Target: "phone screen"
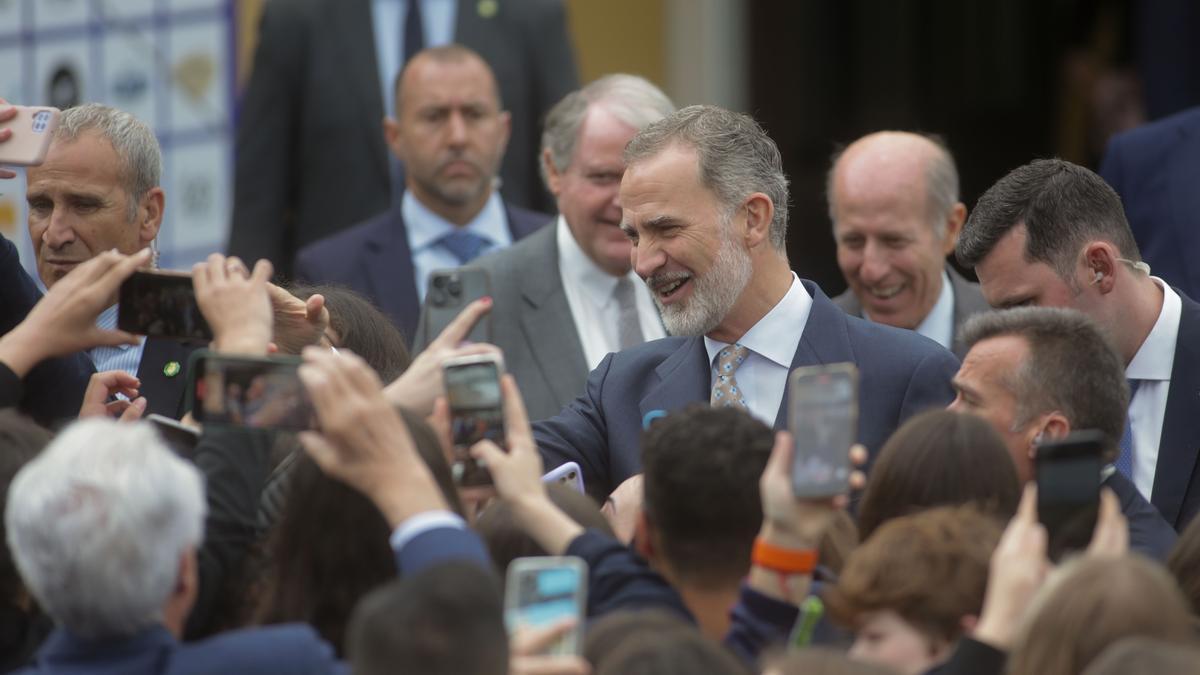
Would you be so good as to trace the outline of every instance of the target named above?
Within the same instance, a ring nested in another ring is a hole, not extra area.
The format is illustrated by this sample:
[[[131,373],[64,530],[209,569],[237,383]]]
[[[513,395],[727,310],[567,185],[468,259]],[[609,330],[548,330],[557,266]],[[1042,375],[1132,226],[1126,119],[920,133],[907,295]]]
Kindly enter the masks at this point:
[[[798,369],[791,375],[789,389],[789,419],[796,450],[792,467],[793,490],[798,497],[833,496],[844,492],[848,484],[850,470],[848,453],[857,436],[857,371],[852,364],[835,364],[828,366]]]
[[[212,340],[212,332],[197,303],[191,277],[185,274],[139,271],[133,273],[119,288],[118,328],[129,332],[151,336],[191,340]]]
[[[583,617],[583,602],[586,579],[586,567],[580,560],[569,558],[517,558],[510,567],[506,587],[506,622],[511,632],[522,627],[537,628],[546,627],[571,619],[578,621]],[[548,648],[547,654],[577,654],[580,625]]]
[[[1086,548],[1094,532],[1098,515],[1102,463],[1101,456],[1102,440],[1094,438],[1071,436],[1066,439],[1039,445],[1036,458],[1039,521],[1046,527],[1049,541],[1048,552],[1052,560],[1058,560],[1065,553]]]
[[[486,467],[469,455],[469,448],[478,441],[488,439],[503,447],[505,442],[503,402],[499,379],[499,369],[494,361],[482,360],[478,362],[449,365],[444,368],[444,379],[447,398],[450,408],[455,460],[452,470],[455,479],[462,485],[489,485],[492,481]]]
[[[194,397],[193,415],[199,423],[299,431],[315,428],[315,415],[305,389],[297,374],[301,359],[292,357],[253,358],[223,356],[205,352],[194,360],[192,390]]]

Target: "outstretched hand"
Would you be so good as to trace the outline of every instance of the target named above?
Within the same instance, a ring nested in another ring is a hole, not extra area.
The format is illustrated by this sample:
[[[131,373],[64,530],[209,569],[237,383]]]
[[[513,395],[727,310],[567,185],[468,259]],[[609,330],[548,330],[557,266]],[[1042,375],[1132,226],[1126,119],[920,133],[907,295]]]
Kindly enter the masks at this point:
[[[274,341],[280,352],[288,354],[298,354],[307,346],[319,345],[327,333],[330,323],[330,316],[323,294],[313,294],[306,300],[302,300],[285,289],[273,284],[267,283],[267,289],[274,316]]]
[[[99,346],[137,345],[138,337],[128,332],[102,329],[95,325],[97,317],[107,308],[122,282],[136,270],[150,262],[150,249],[143,250],[128,256],[112,251],[102,253],[82,264],[58,281],[34,307],[20,324],[0,339],[0,358],[13,372],[22,377],[40,361],[48,358],[65,355]]]
[[[265,355],[272,336],[272,317],[266,287],[272,272],[271,262],[259,259],[251,275],[240,259],[215,253],[209,256],[206,262],[194,264],[192,274],[197,302],[214,334],[213,347],[218,352],[257,355]]]
[[[147,400],[139,395],[138,389],[140,382],[137,378],[121,370],[112,370],[95,373],[91,377],[85,392],[78,417],[82,418],[93,417],[103,417],[116,418],[122,421],[134,421],[141,418],[147,406]],[[110,400],[118,393],[125,397],[124,399]]]
[[[776,434],[775,443],[760,481],[760,488],[764,517],[763,536],[772,539],[777,545],[795,549],[816,548],[821,537],[831,524],[836,510],[845,508],[849,498],[846,493],[824,498],[800,498],[795,495],[792,480],[792,468],[795,452],[793,437],[789,432],[781,431]],[[854,467],[866,464],[867,452],[862,445],[854,445],[849,452],[849,460]],[[857,470],[851,473],[848,486],[852,490],[861,489],[865,484],[865,477]]]

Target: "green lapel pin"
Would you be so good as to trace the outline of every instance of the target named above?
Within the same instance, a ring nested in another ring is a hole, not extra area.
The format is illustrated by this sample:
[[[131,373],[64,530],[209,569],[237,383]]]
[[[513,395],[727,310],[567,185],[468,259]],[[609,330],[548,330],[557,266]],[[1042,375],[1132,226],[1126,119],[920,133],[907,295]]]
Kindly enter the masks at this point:
[[[178,375],[181,370],[181,364],[177,361],[172,360],[166,363],[163,368],[163,373],[167,378],[172,378]]]
[[[495,16],[498,11],[498,4],[497,0],[480,0],[477,5],[477,11],[480,17],[485,19],[489,19]]]

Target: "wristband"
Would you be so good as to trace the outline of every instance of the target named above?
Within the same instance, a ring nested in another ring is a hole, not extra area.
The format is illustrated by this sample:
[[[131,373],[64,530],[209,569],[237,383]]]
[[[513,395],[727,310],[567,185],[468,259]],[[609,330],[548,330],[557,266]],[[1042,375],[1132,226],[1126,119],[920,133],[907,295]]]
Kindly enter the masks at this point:
[[[787,549],[775,546],[767,542],[760,537],[755,540],[752,552],[752,563],[757,566],[777,572],[789,574],[811,574],[816,568],[818,561],[818,552],[813,549]]]

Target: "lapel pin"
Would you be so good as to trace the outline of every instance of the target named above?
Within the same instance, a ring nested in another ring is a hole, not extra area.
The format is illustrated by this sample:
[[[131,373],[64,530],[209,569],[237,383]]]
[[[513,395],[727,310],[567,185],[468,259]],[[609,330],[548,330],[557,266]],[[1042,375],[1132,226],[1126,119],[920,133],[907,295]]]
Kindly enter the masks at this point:
[[[181,364],[177,361],[171,360],[166,363],[163,368],[163,373],[167,378],[172,378],[178,375],[181,370]]]
[[[480,17],[485,19],[489,19],[495,16],[498,11],[498,4],[497,0],[480,0],[477,5],[477,11]]]

